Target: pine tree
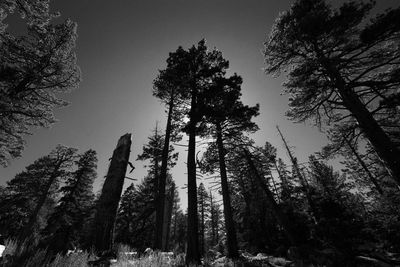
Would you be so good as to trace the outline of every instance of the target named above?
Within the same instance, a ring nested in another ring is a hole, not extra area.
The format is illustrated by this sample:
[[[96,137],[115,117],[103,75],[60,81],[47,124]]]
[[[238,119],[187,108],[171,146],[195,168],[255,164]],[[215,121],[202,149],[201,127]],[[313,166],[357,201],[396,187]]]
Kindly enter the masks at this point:
[[[66,182],[66,185],[61,188],[63,195],[54,211],[48,219],[47,227],[43,231],[44,239],[42,242],[44,246],[48,246],[48,251],[55,253],[64,253],[68,250],[78,245],[82,228],[86,219],[89,215],[90,208],[94,200],[93,187],[93,183],[96,176],[96,169],[97,159],[95,150],[89,150],[79,156],[79,160],[76,161],[77,169]]]
[[[119,208],[116,222],[115,237],[115,241],[121,243],[126,244],[141,251],[153,245],[155,230],[155,197],[154,193],[155,187],[153,175],[149,174],[136,186],[132,184],[126,189],[121,198],[121,203]]]
[[[49,156],[45,156],[36,160],[31,164],[27,166],[23,172],[17,174],[14,178],[7,182],[7,186],[4,188],[4,192],[0,201],[0,224],[1,234],[7,238],[16,238],[23,228],[28,223],[29,217],[39,200],[40,196],[44,194],[43,191],[47,182],[48,177],[47,173],[51,160]],[[38,224],[34,227],[33,232],[36,233],[42,228],[48,214],[54,206],[56,201],[56,192],[60,183],[54,183],[50,189],[46,201],[43,206],[41,211],[38,216]]]
[[[158,186],[157,210],[156,213],[156,234],[155,247],[164,251],[168,250],[167,249],[168,240],[165,239],[169,232],[165,232],[162,226],[168,218],[164,214],[164,205],[166,197],[165,190],[166,192],[166,183],[168,168],[168,161],[171,153],[170,146],[170,141],[178,141],[181,137],[178,132],[177,126],[183,115],[180,109],[182,104],[178,96],[176,87],[171,82],[171,78],[166,71],[160,71],[160,73],[153,83],[153,95],[160,99],[167,107],[168,111],[164,142],[161,160],[162,160]]]
[[[188,222],[187,227],[188,231],[187,238],[187,248],[186,259],[187,263],[200,264],[200,259],[197,234],[198,232],[197,209],[196,161],[196,136],[202,128],[200,127],[204,113],[205,101],[204,103],[205,96],[204,92],[208,89],[210,82],[217,77],[224,75],[228,62],[222,57],[222,53],[216,50],[208,51],[204,40],[201,40],[197,46],[193,46],[189,50],[185,50],[181,47],[169,55],[165,72],[171,79],[171,86],[175,86],[178,89],[179,99],[184,100],[191,104],[186,107],[187,113],[188,121],[184,128],[189,137],[187,166],[188,170]]]
[[[166,186],[171,187],[171,178],[168,184],[168,171],[167,174],[165,183],[161,181],[160,165],[161,162],[161,169],[164,158],[164,150],[163,148],[166,144],[164,135],[159,134],[158,125],[157,125],[152,136],[150,136],[148,144],[144,145],[142,154],[138,155],[138,159],[143,161],[148,160],[150,161],[149,175],[153,175],[154,189],[154,197],[155,201],[154,203],[156,211],[160,212],[159,206],[162,201],[163,208],[161,214],[156,212],[156,233],[154,236],[154,243],[151,247],[166,250],[168,233],[169,231],[166,226],[168,223],[169,217],[164,211],[166,210],[166,206],[170,205],[170,202],[166,201],[166,197],[165,192]],[[168,168],[172,168],[176,163],[178,157],[178,153],[173,153],[174,149],[170,144],[166,157]],[[164,183],[161,186],[160,183]],[[162,218],[158,217],[162,215]]]
[[[206,249],[206,240],[205,235],[207,230],[206,227],[206,222],[209,216],[209,196],[203,184],[204,183],[200,183],[197,193],[198,202],[199,224],[199,234],[200,254],[203,258],[204,257]]]
[[[209,247],[213,247],[217,245],[219,243],[220,239],[220,232],[222,225],[222,212],[220,208],[220,206],[215,200],[211,191],[210,190],[209,197],[209,202],[210,216],[207,224],[209,229],[208,233],[209,239],[208,237],[209,242],[208,243]]]
[[[239,256],[237,245],[236,234],[231,205],[226,166],[225,159],[226,154],[225,143],[240,136],[245,132],[255,132],[258,128],[256,124],[250,120],[254,117],[258,115],[259,105],[253,107],[245,106],[240,99],[242,78],[236,74],[228,78],[222,77],[215,78],[214,83],[209,90],[206,91],[205,98],[205,116],[206,120],[211,126],[207,133],[214,138],[217,146],[219,167],[221,180],[221,189],[223,196],[225,225],[226,227],[228,255],[229,258],[238,258]]]
[[[29,213],[29,219],[27,223],[23,228],[18,238],[20,244],[27,239],[34,237],[33,234],[33,229],[35,228],[35,224],[37,223],[39,214],[46,201],[51,193],[51,189],[57,184],[57,182],[70,176],[71,174],[71,168],[76,157],[77,150],[73,148],[66,147],[59,144],[46,158],[47,164],[43,166],[43,169],[38,169],[40,175],[44,175],[46,180],[41,191],[34,209]]]
[[[399,70],[399,25],[396,19],[400,13],[400,8],[389,10],[368,22],[368,14],[374,5],[374,1],[362,2],[356,1],[346,2],[338,9],[334,9],[323,0],[297,0],[289,10],[285,12],[277,19],[269,38],[265,45],[265,56],[267,64],[266,72],[278,74],[282,71],[288,71],[288,79],[285,84],[286,92],[290,95],[289,102],[290,109],[287,114],[292,120],[301,121],[312,119],[319,127],[323,124],[334,127],[351,122],[355,130],[368,141],[385,164],[393,179],[400,185],[400,151],[395,138],[398,132],[399,111],[387,100],[398,98]]]
[[[58,98],[57,93],[65,93],[78,86],[80,79],[80,70],[76,63],[76,57],[74,49],[77,36],[75,23],[69,20],[62,23],[54,23],[56,16],[50,12],[49,0],[35,0],[31,1],[21,0],[11,0],[0,2],[0,127],[0,164],[4,166],[8,164],[9,159],[21,156],[25,143],[24,139],[26,134],[32,134],[32,128],[43,127],[48,127],[56,121],[53,112],[54,108],[66,106],[67,102]],[[26,34],[16,35],[6,29],[5,18],[12,13],[17,13],[24,18],[23,22],[26,23]]]

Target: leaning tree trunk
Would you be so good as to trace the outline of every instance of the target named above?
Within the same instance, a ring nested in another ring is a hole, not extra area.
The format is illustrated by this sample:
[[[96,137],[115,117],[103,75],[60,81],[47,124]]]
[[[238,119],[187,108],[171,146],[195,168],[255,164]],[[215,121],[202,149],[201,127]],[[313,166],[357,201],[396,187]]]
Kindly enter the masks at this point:
[[[188,189],[188,201],[187,236],[186,264],[200,264],[199,243],[198,236],[198,221],[197,198],[196,164],[195,157],[196,135],[197,114],[196,109],[197,109],[196,104],[197,93],[195,88],[193,88],[192,93],[190,116],[190,119],[188,127],[189,140],[188,147],[187,170],[188,174],[188,181],[187,185]]]
[[[108,251],[113,249],[113,239],[115,223],[118,207],[123,186],[130,154],[131,140],[131,134],[126,134],[119,139],[116,149],[114,151],[108,171],[97,206],[96,213],[93,225],[93,237],[92,244],[98,253],[99,252]]]
[[[384,163],[391,177],[400,185],[400,151],[375,119],[371,113],[362,102],[359,97],[352,88],[349,88],[335,65],[330,62],[324,55],[322,51],[318,49],[317,55],[331,80],[334,81],[334,84],[343,102],[343,104],[346,108],[351,113],[358,123],[365,136],[369,141],[378,155]]]
[[[351,151],[356,158],[359,163],[360,164],[370,180],[375,187],[375,188],[381,196],[382,195],[384,194],[383,190],[376,178],[374,177],[368,168],[366,164],[358,153],[356,149],[346,137],[346,136],[343,135],[344,140]]]
[[[221,185],[223,200],[224,211],[225,225],[227,236],[227,242],[228,258],[237,259],[239,256],[237,245],[237,240],[235,228],[232,211],[231,204],[229,189],[226,170],[225,157],[223,142],[222,135],[222,131],[220,123],[216,123],[217,133],[217,141],[219,160],[220,169]]]
[[[245,157],[251,170],[252,170],[258,182],[260,187],[262,188],[266,195],[268,201],[277,220],[283,229],[284,233],[292,245],[296,246],[298,243],[295,237],[294,230],[290,225],[285,215],[280,208],[276,202],[272,193],[265,182],[263,178],[259,173],[255,165],[254,164],[249,151],[247,149],[243,149]]]
[[[305,195],[311,211],[311,216],[314,221],[315,225],[316,224],[318,220],[318,216],[317,209],[313,200],[311,196],[310,190],[307,182],[304,176],[301,172],[297,162],[297,160],[293,155],[285,139],[278,126],[276,126],[276,127],[281,138],[283,142],[288,154],[296,174],[298,177],[300,181],[301,186]]]
[[[164,213],[165,199],[165,191],[167,175],[168,168],[169,146],[172,128],[172,119],[174,104],[174,94],[172,90],[171,97],[169,103],[169,107],[168,114],[164,144],[162,155],[162,161],[160,174],[158,183],[156,205],[156,222],[155,245],[155,249],[160,249],[163,251],[167,250],[166,245],[169,243],[165,240],[166,236],[166,233],[164,233],[164,226],[163,228],[165,217]]]
[[[51,187],[54,183],[59,174],[58,173],[62,163],[62,161],[60,161],[55,167],[47,182],[44,190],[42,195],[41,195],[35,208],[31,215],[30,214],[29,220],[27,224],[24,228],[18,239],[19,240],[18,245],[18,246],[23,244],[22,243],[28,239],[28,237],[32,235],[35,224],[36,224],[38,215],[46,200],[49,194],[50,189]]]

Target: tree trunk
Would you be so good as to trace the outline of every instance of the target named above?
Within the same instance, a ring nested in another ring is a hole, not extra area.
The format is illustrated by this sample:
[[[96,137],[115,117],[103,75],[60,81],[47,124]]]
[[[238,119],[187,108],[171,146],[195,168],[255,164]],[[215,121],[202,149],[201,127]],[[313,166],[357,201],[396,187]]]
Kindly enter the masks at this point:
[[[189,264],[200,264],[200,260],[198,238],[198,218],[197,201],[196,168],[195,154],[196,142],[196,127],[197,121],[196,102],[197,94],[196,89],[192,89],[192,94],[190,115],[190,119],[188,127],[189,140],[188,147],[187,169],[188,175],[188,207],[187,230],[187,240],[186,263]]]
[[[243,150],[247,161],[250,168],[253,172],[259,184],[265,193],[270,204],[273,212],[280,225],[281,225],[286,236],[291,243],[292,245],[296,246],[298,243],[295,237],[294,231],[293,230],[289,225],[288,221],[286,217],[276,202],[274,198],[272,193],[265,182],[263,176],[262,178],[258,172],[258,171],[251,158],[250,152],[246,149]]]
[[[357,121],[360,127],[371,144],[379,156],[385,164],[388,171],[394,180],[400,185],[400,151],[381,127],[374,118],[369,110],[365,106],[352,88],[348,88],[345,81],[335,66],[323,55],[322,51],[317,50],[317,55],[321,61],[321,65],[325,68],[330,78],[334,81],[334,85],[337,89],[345,107],[347,108]]]
[[[298,177],[307,200],[311,211],[311,216],[314,221],[314,223],[317,223],[318,219],[318,215],[317,210],[314,204],[314,202],[311,196],[308,184],[306,180],[301,172],[297,162],[297,159],[293,156],[287,143],[280,130],[278,126],[276,126],[277,129],[281,137],[282,141],[283,141],[288,154],[291,161],[296,174]]]
[[[385,164],[390,174],[395,181],[400,185],[400,152],[395,145],[379,125],[376,121],[371,114],[361,102],[358,98],[353,91],[344,88],[339,91],[346,106],[357,120],[361,128],[379,156]]]
[[[383,195],[383,191],[377,180],[372,174],[369,170],[365,163],[362,159],[361,157],[348,139],[344,136],[343,137],[347,145],[350,149],[360,164],[370,180],[374,185],[376,190],[377,190],[380,195]]]
[[[222,194],[223,198],[224,212],[225,224],[227,236],[227,242],[228,258],[237,259],[239,256],[237,245],[237,241],[235,228],[232,211],[231,204],[226,168],[225,159],[225,155],[222,136],[222,131],[220,123],[216,123],[217,133],[217,141],[219,161],[220,168],[221,184]]]
[[[162,246],[164,251],[168,251],[169,249],[169,245],[170,233],[172,217],[172,212],[174,200],[175,188],[174,184],[172,184],[170,190],[169,195],[166,199],[165,204],[165,209],[164,214],[165,216],[163,226],[163,235],[164,233],[163,242]]]
[[[35,224],[36,224],[38,215],[46,200],[48,196],[51,187],[55,181],[58,176],[58,172],[63,162],[61,159],[60,161],[55,167],[46,184],[45,189],[38,202],[34,210],[29,218],[29,220],[27,224],[24,228],[19,238],[18,237],[19,241],[18,243],[22,243],[23,242],[31,235],[32,235]]]
[[[216,211],[214,209],[214,205],[213,198],[211,190],[210,191],[210,203],[211,227],[211,246],[212,246],[216,245],[216,241],[215,243],[216,237],[216,226],[215,215]]]
[[[165,218],[164,214],[165,192],[167,173],[168,169],[169,145],[172,127],[172,119],[174,104],[174,93],[172,89],[169,105],[164,145],[162,153],[162,159],[161,170],[159,178],[158,189],[157,203],[156,210],[156,232],[155,249],[160,249],[165,252],[167,248],[162,245],[168,243],[162,239],[167,236],[163,232],[163,222]]]
[[[108,171],[97,206],[96,214],[94,219],[93,230],[93,238],[92,243],[97,252],[109,251],[113,249],[113,239],[116,216],[123,186],[130,154],[131,140],[131,134],[126,134],[119,139],[116,149],[114,151]]]

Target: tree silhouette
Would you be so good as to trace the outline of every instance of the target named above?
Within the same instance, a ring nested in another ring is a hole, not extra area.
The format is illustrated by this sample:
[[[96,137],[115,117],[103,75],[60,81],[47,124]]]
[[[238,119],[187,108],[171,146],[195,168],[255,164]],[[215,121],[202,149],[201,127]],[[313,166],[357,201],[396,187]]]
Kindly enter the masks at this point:
[[[93,183],[96,176],[97,158],[95,150],[89,150],[79,156],[79,160],[76,161],[77,169],[66,182],[66,185],[62,187],[60,191],[64,193],[58,204],[54,211],[48,219],[47,227],[43,230],[44,240],[41,241],[53,254],[60,253],[66,253],[68,249],[72,248],[78,244],[82,228],[92,205],[94,199],[93,188]]]
[[[52,188],[58,180],[67,178],[71,173],[70,169],[77,155],[76,156],[77,149],[66,147],[59,144],[49,155],[46,159],[47,159],[47,165],[43,166],[46,169],[41,170],[42,174],[46,177],[46,182],[40,195],[33,211],[29,215],[29,219],[26,225],[25,225],[18,238],[19,244],[33,236],[33,230],[37,221],[39,213],[48,198]]]
[[[156,233],[155,238],[156,238],[154,247],[161,250],[166,251],[166,247],[168,243],[165,239],[166,234],[163,229],[163,224],[167,219],[164,215],[165,191],[168,168],[168,160],[170,152],[170,139],[176,141],[180,139],[176,126],[177,122],[181,120],[182,114],[179,109],[180,105],[179,98],[177,94],[177,90],[171,82],[171,77],[173,79],[167,71],[160,71],[160,73],[153,83],[153,95],[160,99],[168,108],[167,122],[166,126],[164,142],[161,158],[161,168],[158,183],[158,192],[156,214]]]
[[[229,142],[229,139],[233,139],[239,137],[245,132],[255,132],[258,128],[256,124],[250,120],[254,117],[258,115],[259,106],[249,107],[240,102],[242,78],[236,74],[228,78],[218,77],[213,81],[213,85],[210,90],[206,91],[205,98],[205,120],[211,125],[206,133],[213,137],[216,141],[218,157],[218,162],[221,180],[221,189],[223,197],[224,214],[227,237],[228,258],[238,258],[239,256],[237,245],[236,233],[233,219],[225,160],[226,150],[224,146],[224,142]]]
[[[313,118],[317,125],[324,123],[328,125],[345,123],[352,119],[356,121],[354,125],[372,145],[389,170],[392,177],[400,185],[400,151],[393,140],[393,134],[388,129],[393,127],[398,130],[398,111],[389,99],[396,99],[400,79],[398,74],[400,65],[399,32],[400,28],[397,20],[391,19],[400,13],[400,9],[389,10],[368,23],[364,23],[373,5],[372,0],[365,3],[353,1],[344,4],[338,9],[332,9],[324,0],[297,0],[292,7],[278,18],[266,43],[264,52],[267,66],[266,72],[278,74],[282,71],[288,71],[288,79],[285,84],[286,92],[290,95],[288,116],[298,122]]]
[[[169,55],[167,62],[166,74],[170,77],[171,86],[175,86],[178,90],[179,97],[182,101],[186,101],[188,121],[184,128],[189,137],[187,165],[188,171],[188,204],[187,247],[186,260],[188,264],[191,263],[200,264],[200,259],[198,242],[197,197],[196,174],[196,136],[201,130],[201,123],[204,116],[204,92],[207,91],[215,78],[223,76],[229,63],[222,57],[222,53],[216,50],[208,51],[204,40],[201,40],[197,46],[192,46],[189,50],[185,50],[181,47]]]
[[[0,17],[0,143],[0,164],[6,166],[10,158],[20,157],[24,146],[24,136],[32,133],[31,129],[38,127],[48,127],[55,122],[53,108],[66,106],[67,102],[59,98],[56,94],[68,92],[72,89],[77,87],[80,80],[80,71],[76,63],[76,58],[74,49],[77,36],[76,29],[76,24],[69,20],[62,23],[54,24],[55,15],[50,12],[49,0],[41,1],[12,0],[0,2],[0,9],[3,13]],[[6,16],[14,12],[19,14],[24,18],[27,33],[23,35],[15,35],[10,31],[8,31],[4,22]]]

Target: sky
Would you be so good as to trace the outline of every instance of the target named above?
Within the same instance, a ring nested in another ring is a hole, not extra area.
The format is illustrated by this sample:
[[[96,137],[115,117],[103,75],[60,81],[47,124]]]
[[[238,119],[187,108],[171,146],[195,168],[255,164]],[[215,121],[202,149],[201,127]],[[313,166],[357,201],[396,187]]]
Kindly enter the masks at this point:
[[[119,137],[127,133],[132,133],[132,143],[130,160],[136,168],[129,176],[140,181],[146,174],[145,163],[136,160],[157,122],[160,127],[165,128],[166,118],[165,108],[152,94],[152,81],[156,78],[158,71],[165,68],[168,55],[180,46],[187,49],[205,37],[209,48],[217,48],[230,63],[230,72],[235,72],[243,77],[242,98],[244,104],[251,105],[260,104],[260,114],[255,120],[261,129],[252,136],[258,145],[262,145],[267,141],[278,148],[278,155],[287,161],[287,157],[275,127],[279,126],[300,162],[307,161],[309,155],[319,150],[328,141],[319,130],[307,123],[295,123],[288,120],[284,115],[288,107],[288,97],[282,94],[284,77],[272,77],[264,74],[263,44],[267,38],[273,23],[281,11],[288,10],[293,1],[285,0],[201,0],[115,0],[111,1],[99,0],[53,0],[51,6],[53,10],[61,12],[61,19],[69,18],[78,24],[77,56],[82,75],[80,86],[71,93],[62,96],[70,105],[55,112],[58,122],[48,129],[35,129],[34,135],[26,137],[27,145],[21,158],[12,160],[9,167],[0,167],[0,185],[4,184],[36,159],[47,154],[58,144],[79,148],[80,152],[92,148],[98,152],[98,177],[95,182],[95,190],[100,190],[102,183],[107,172],[108,163]],[[186,190],[181,188],[187,181],[185,161],[187,156],[184,147],[175,147],[179,154],[179,163],[172,171],[173,177],[179,187],[182,207],[186,209],[187,203]],[[396,0],[379,0],[377,9],[398,6],[400,1]],[[126,179],[125,188],[132,182]],[[343,1],[330,1],[336,4]]]

